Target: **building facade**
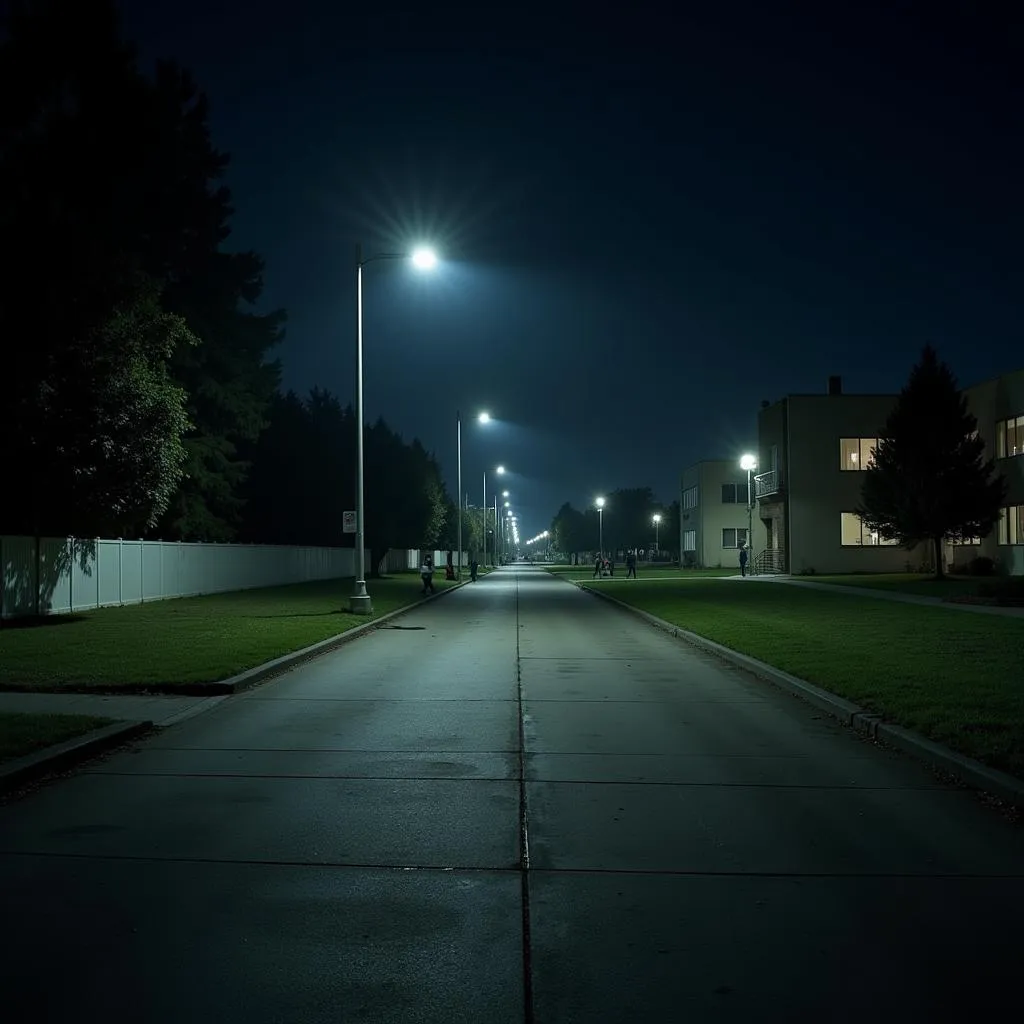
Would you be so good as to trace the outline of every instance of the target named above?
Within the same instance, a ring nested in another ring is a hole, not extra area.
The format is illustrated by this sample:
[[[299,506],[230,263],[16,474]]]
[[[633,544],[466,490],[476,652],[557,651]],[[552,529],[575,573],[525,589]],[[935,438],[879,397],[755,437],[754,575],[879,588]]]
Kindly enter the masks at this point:
[[[863,474],[871,463],[873,449],[898,396],[894,395],[845,395],[839,377],[832,377],[823,395],[791,395],[773,404],[765,403],[759,415],[758,470],[755,480],[757,515],[765,531],[766,567],[793,573],[903,572],[927,567],[933,555],[926,543],[911,552],[867,529],[853,510],[859,505]],[[1024,373],[1018,370],[964,391],[988,452],[1007,481],[1008,495],[997,530],[968,544],[946,545],[945,563],[956,565],[981,555],[993,558],[1006,572],[1024,572]]]
[[[765,546],[764,528],[758,517],[756,507],[748,511],[748,474],[740,468],[738,460],[708,460],[691,465],[682,474],[680,492],[680,549],[682,566],[710,568],[739,567],[739,550],[748,540],[748,526],[753,528],[752,557]],[[749,477],[750,497],[753,501],[753,478]]]

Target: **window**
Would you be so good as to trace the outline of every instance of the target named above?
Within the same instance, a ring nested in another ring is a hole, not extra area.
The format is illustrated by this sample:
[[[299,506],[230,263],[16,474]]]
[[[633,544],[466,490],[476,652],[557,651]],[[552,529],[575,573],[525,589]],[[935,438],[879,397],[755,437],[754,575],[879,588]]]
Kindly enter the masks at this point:
[[[722,485],[722,503],[726,503],[733,504],[737,503],[737,485],[734,483],[726,483]]]
[[[722,533],[722,548],[737,548],[741,545],[745,544],[747,539],[747,530],[744,528],[723,528]]]
[[[696,508],[698,504],[698,490],[697,486],[693,486],[684,490],[682,497],[682,509],[688,509]]]
[[[996,422],[996,453],[998,458],[1006,458],[1024,455],[1024,415],[1002,420]]]
[[[840,438],[840,469],[844,471],[862,471],[868,469],[873,462],[873,451],[878,443],[878,438]]]
[[[696,530],[686,530],[683,535],[683,552],[694,552],[696,549]]]
[[[1024,505],[1012,506],[1000,510],[1000,517],[997,529],[997,540],[1000,545],[1017,544],[1024,544]]]
[[[899,541],[883,539],[878,533],[866,528],[859,516],[851,512],[841,512],[841,546],[897,546]]]

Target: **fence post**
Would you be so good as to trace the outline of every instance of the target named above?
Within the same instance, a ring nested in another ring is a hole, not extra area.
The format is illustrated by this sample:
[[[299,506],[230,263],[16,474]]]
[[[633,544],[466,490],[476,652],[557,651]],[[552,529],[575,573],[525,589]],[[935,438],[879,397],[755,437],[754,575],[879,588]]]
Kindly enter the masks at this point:
[[[118,541],[119,562],[118,567],[118,603],[122,608],[124,604],[123,597],[123,538],[119,536]]]

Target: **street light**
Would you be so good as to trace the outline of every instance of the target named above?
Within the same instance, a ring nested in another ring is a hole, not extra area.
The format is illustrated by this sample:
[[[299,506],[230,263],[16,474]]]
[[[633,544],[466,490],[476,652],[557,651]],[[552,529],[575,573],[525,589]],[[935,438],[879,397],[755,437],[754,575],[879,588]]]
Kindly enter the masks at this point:
[[[365,615],[372,614],[372,602],[366,588],[365,571],[365,534],[363,390],[363,336],[362,287],[363,267],[370,262],[381,260],[404,260],[410,258],[410,253],[382,253],[364,258],[361,244],[357,243],[355,248],[357,336],[356,401],[357,455],[356,564],[356,578],[349,604],[350,613]],[[436,266],[437,258],[433,250],[420,246],[411,254],[411,261],[419,270],[428,270]]]
[[[747,474],[748,495],[747,496],[748,524],[747,543],[748,551],[752,551],[752,509],[753,505],[752,500],[752,473],[757,467],[757,457],[749,453],[742,456],[740,462],[741,469],[745,470]],[[751,562],[750,567],[753,574],[753,563]]]
[[[488,509],[486,495],[487,472],[484,469],[483,478],[482,526],[483,528],[483,560],[482,564],[486,567],[486,553],[487,555],[486,540],[487,524],[486,522]],[[502,476],[505,472],[504,466],[500,465],[495,468],[495,473]],[[482,423],[487,421],[481,418]]]
[[[659,526],[662,518],[661,514],[655,513],[652,517],[656,531],[656,546],[655,550],[656,554],[660,550],[659,533]]]
[[[457,410],[457,455],[458,519],[457,536],[458,556],[457,579],[461,579],[461,561],[463,548],[462,535],[462,521],[463,505],[462,482],[461,451],[461,413]],[[478,414],[477,421],[481,424],[486,424],[490,422],[489,412],[483,411]]]
[[[603,508],[605,504],[605,497],[597,497],[595,500],[595,504],[599,513],[599,555],[603,558]]]

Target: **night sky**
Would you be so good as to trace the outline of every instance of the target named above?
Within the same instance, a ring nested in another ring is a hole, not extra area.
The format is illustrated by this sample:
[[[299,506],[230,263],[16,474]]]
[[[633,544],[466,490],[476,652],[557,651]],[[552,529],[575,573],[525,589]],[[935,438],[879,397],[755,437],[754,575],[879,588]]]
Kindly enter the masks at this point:
[[[445,262],[431,277],[397,263],[370,266],[364,283],[366,412],[435,452],[455,493],[455,417],[486,409],[499,421],[486,428],[464,423],[463,485],[478,502],[482,468],[504,462],[524,539],[546,527],[563,500],[582,506],[612,488],[650,485],[664,502],[678,497],[678,472],[696,459],[737,457],[755,442],[759,402],[793,392],[824,392],[829,374],[842,374],[846,392],[897,391],[926,341],[934,344],[965,386],[1024,364],[1021,300],[1024,295],[1024,105],[1022,19],[987,4],[806,4],[798,17],[789,4],[733,3],[649,7],[577,5],[572,15],[512,6],[371,6],[312,0],[121,0],[126,29],[146,57],[170,55],[190,68],[211,100],[215,144],[233,155],[228,178],[237,209],[230,246],[256,249],[267,258],[265,308],[287,307],[290,326],[281,352],[285,386],[303,393],[318,384],[350,402],[354,394],[354,242],[372,254],[431,241]]]

